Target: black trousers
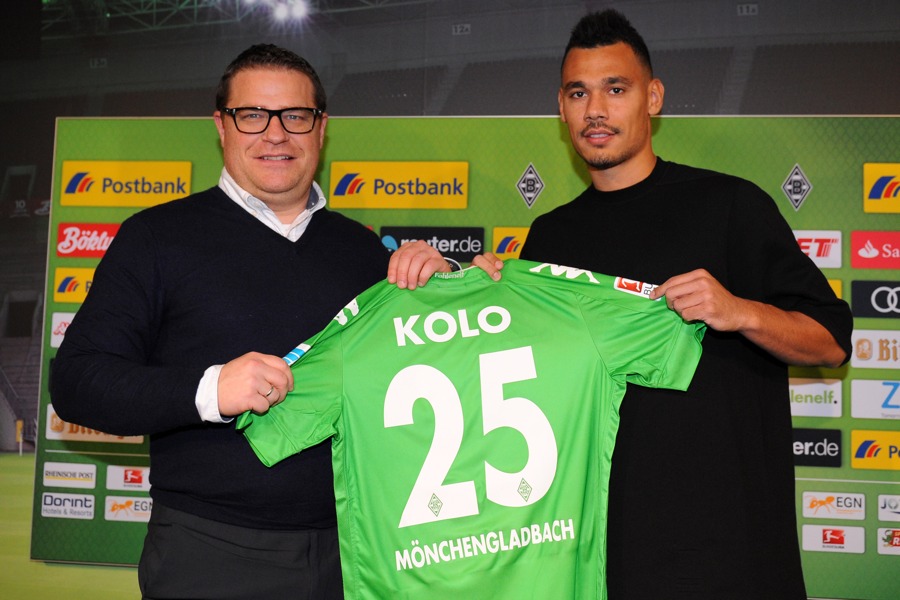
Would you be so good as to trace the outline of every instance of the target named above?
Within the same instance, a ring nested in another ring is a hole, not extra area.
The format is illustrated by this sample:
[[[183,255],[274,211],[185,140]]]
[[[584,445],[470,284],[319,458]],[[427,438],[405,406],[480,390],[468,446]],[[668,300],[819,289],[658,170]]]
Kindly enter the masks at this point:
[[[213,521],[171,509],[154,503],[138,571],[140,587],[144,600],[182,599],[204,600],[257,599],[337,600],[343,598],[337,528],[289,531],[251,529]]]

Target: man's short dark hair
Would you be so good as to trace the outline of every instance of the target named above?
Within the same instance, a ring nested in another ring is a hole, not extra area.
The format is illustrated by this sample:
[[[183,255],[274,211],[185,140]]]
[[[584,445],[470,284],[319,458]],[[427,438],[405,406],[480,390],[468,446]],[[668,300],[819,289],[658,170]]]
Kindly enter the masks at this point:
[[[615,44],[621,42],[626,44],[634,51],[640,62],[646,66],[652,78],[652,66],[649,51],[642,37],[623,14],[613,9],[608,9],[601,12],[590,13],[581,18],[572,31],[563,58],[563,64],[570,50],[574,48],[588,49]]]
[[[231,80],[239,71],[256,68],[279,68],[296,71],[304,74],[309,77],[313,84],[315,108],[325,111],[327,103],[326,92],[315,70],[308,61],[291,51],[271,44],[258,44],[250,47],[237,56],[228,66],[222,76],[217,88],[215,101],[217,110],[225,109],[229,97]]]

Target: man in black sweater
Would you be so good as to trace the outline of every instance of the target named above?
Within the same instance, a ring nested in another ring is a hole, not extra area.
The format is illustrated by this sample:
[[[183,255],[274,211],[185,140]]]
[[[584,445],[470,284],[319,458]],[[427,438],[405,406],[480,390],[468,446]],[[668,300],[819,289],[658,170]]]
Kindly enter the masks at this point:
[[[405,246],[390,256],[376,235],[361,225],[327,209],[325,195],[313,180],[327,123],[325,92],[314,69],[298,55],[272,45],[251,46],[230,64],[219,83],[214,116],[223,149],[224,167],[217,187],[137,213],[125,221],[96,271],[90,293],[70,326],[54,362],[51,384],[53,407],[62,419],[118,435],[150,435],[152,513],[139,569],[140,587],[145,598],[340,598],[342,591],[329,441],[270,468],[263,466],[230,421],[245,410],[264,412],[294,386],[292,375],[281,356],[324,327],[355,295],[386,276],[404,289],[423,284],[435,270],[449,270],[449,264],[423,242]]]
[[[520,256],[661,284],[654,293],[687,320],[707,323],[702,359],[690,388],[684,393],[629,386],[623,400],[610,480],[607,583],[610,599],[805,600],[796,526],[787,364],[837,366],[849,358],[852,318],[847,304],[835,297],[823,275],[802,252],[770,197],[752,183],[738,178],[663,161],[651,149],[651,117],[662,109],[664,87],[653,75],[647,46],[626,19],[614,10],[585,16],[574,28],[563,60],[559,107],[575,149],[587,165],[593,184],[575,200],[535,220]],[[474,262],[490,272],[503,265],[487,254]]]

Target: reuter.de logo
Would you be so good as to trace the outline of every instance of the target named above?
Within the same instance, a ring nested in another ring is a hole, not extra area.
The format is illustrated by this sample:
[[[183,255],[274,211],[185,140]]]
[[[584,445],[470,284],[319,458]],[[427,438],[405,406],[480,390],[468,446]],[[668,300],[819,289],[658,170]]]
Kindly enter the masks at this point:
[[[60,204],[64,206],[148,207],[189,195],[191,191],[191,163],[187,161],[64,161],[62,167],[62,188],[60,192]]]
[[[57,256],[64,257],[102,258],[121,225],[113,223],[102,224],[98,223],[60,223],[58,227],[57,244]]]
[[[851,435],[851,466],[855,469],[887,470],[900,471],[900,431],[870,430],[852,430]]]
[[[802,251],[813,260],[816,265],[821,268],[840,268],[842,251],[842,232],[837,230],[794,230],[794,235]]]
[[[851,267],[859,269],[900,269],[900,232],[894,231],[852,231],[851,236]]]
[[[819,429],[793,428],[793,443],[794,465],[799,466],[834,467],[841,467],[841,431],[834,429]]]
[[[334,208],[411,209],[466,209],[469,193],[468,162],[458,161],[376,161],[352,162],[336,161],[330,164],[330,202]]]

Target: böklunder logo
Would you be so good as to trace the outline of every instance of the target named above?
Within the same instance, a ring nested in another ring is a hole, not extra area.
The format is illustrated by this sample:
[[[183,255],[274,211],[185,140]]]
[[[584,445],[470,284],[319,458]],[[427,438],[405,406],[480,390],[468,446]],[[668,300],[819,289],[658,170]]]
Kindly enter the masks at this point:
[[[121,225],[114,223],[60,223],[57,232],[57,257],[102,258]]]

